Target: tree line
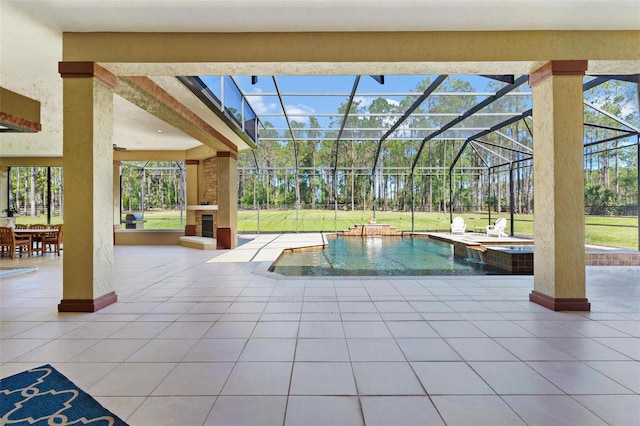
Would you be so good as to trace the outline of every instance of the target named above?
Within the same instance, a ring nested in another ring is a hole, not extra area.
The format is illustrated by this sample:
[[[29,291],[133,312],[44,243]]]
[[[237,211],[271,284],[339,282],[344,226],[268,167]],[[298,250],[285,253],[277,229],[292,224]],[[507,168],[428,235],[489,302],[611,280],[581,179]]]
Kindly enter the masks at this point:
[[[375,128],[389,128],[389,113],[404,113],[414,100],[408,97],[396,103],[380,97],[367,104],[358,101],[352,102],[350,111],[360,116],[349,119],[344,136],[349,136],[336,145],[337,131],[322,131],[318,118],[312,117],[305,123],[293,121],[291,125],[304,133],[293,143],[288,132],[281,134],[268,122],[263,123],[259,148],[239,155],[238,190],[239,208],[294,208],[364,210],[375,208],[381,210],[447,212],[452,204],[455,211],[510,210],[510,194],[512,189],[515,213],[529,213],[533,211],[532,121],[527,118],[486,136],[471,148],[467,146],[449,180],[449,167],[462,147],[463,140],[434,139],[427,142],[412,174],[410,166],[418,152],[421,137],[427,133],[410,128],[437,128],[452,118],[443,116],[422,116],[411,118],[411,125],[384,141],[373,173],[377,142],[361,136]],[[586,213],[634,215],[637,211],[638,195],[638,140],[636,135],[623,137],[625,127],[611,115],[639,128],[637,85],[612,80],[586,92],[585,99],[609,115],[585,105],[585,129],[584,168]],[[123,210],[178,209],[185,204],[184,163],[167,161],[163,162],[125,162],[121,169],[121,205]],[[59,167],[10,167],[10,202],[21,215],[34,216],[46,213],[48,204],[48,169],[50,173],[51,215],[64,215],[63,169]],[[445,113],[469,110],[478,100],[473,96],[429,97],[415,112]],[[505,96],[501,101],[486,108],[482,112],[521,111],[530,107],[530,99],[523,96]],[[473,92],[471,85],[464,80],[446,79],[442,90]],[[471,116],[465,126],[474,127],[486,126],[481,117]],[[337,127],[347,107],[346,101],[337,109],[333,125]],[[415,91],[421,94],[431,82],[428,78],[416,86]]]
[[[336,144],[337,131],[316,131],[320,126],[317,118],[311,117],[307,123],[292,121],[292,127],[305,132],[293,143],[290,132],[279,135],[270,122],[264,122],[259,147],[254,151],[239,154],[239,202],[241,208],[319,208],[357,210],[377,209],[386,210],[448,211],[450,207],[450,183],[453,194],[452,201],[455,211],[509,210],[512,192],[515,213],[529,213],[533,211],[532,120],[526,118],[485,137],[482,142],[466,148],[449,180],[449,167],[464,141],[435,139],[427,141],[412,176],[410,167],[418,151],[419,141],[396,137],[385,140],[381,146],[380,157],[373,173],[377,142],[366,138],[358,139],[357,134],[365,134],[372,128],[389,128],[387,113],[403,114],[414,100],[410,97],[396,103],[380,97],[367,105],[357,101],[352,103],[350,112],[360,116],[356,119],[350,118],[347,124],[354,129],[342,134],[349,137]],[[587,213],[597,214],[630,212],[637,201],[637,143],[633,137],[601,142],[622,133],[613,129],[624,127],[611,118],[585,106],[585,173],[585,201],[588,207]],[[610,81],[584,93],[585,99],[611,114],[639,126],[636,85],[617,81]],[[465,112],[479,101],[473,96],[429,97],[415,112]],[[523,111],[531,107],[531,98],[520,96],[506,96],[486,108],[482,112]],[[411,119],[411,128],[439,127],[452,117],[422,116]],[[467,81],[449,78],[442,89],[471,93],[473,89]],[[468,127],[486,127],[486,118],[472,116],[465,122]],[[431,82],[427,78],[416,87],[416,92],[422,92]],[[342,116],[348,107],[345,101],[336,112],[336,117]],[[601,206],[625,206],[615,211]],[[405,133],[415,135],[408,127]]]

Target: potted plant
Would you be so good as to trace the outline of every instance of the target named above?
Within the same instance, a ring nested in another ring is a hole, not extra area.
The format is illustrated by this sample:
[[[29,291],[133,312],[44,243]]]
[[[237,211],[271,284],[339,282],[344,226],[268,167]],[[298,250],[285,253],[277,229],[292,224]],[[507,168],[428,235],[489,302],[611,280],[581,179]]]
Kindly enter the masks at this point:
[[[18,211],[14,206],[10,206],[7,208],[2,210],[3,213],[6,213],[6,218],[0,219],[0,226],[16,227],[15,226],[15,220],[14,216],[18,213]]]
[[[14,206],[10,206],[1,211],[4,213],[6,213],[6,216],[9,217],[14,217],[18,212],[18,211]]]

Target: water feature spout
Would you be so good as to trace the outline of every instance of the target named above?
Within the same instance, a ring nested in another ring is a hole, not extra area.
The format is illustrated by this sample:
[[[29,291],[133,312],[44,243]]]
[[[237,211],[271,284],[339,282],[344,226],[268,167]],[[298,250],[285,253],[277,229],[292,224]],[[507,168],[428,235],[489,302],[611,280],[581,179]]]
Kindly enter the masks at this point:
[[[466,249],[467,256],[465,259],[465,261],[472,263],[484,264],[485,263],[483,259],[483,252],[480,250],[472,246],[467,246]]]

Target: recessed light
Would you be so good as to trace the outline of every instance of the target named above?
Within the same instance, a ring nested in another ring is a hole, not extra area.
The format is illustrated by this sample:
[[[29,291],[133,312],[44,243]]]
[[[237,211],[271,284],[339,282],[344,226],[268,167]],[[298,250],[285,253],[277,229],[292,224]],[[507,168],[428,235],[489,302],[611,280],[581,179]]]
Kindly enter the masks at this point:
[[[157,133],[163,133],[163,131],[159,129],[158,128]]]

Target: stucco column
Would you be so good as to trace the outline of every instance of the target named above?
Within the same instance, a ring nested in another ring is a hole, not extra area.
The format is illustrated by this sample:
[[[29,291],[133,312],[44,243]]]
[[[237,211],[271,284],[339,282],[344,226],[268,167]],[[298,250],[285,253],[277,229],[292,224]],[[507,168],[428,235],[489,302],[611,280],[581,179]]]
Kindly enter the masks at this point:
[[[199,179],[198,172],[199,160],[186,160],[186,202],[187,206],[192,205],[197,205],[199,202]],[[186,210],[186,217],[185,236],[196,236],[196,216],[194,210]]]
[[[583,76],[587,68],[587,61],[552,61],[530,75],[530,83],[533,92],[534,150],[534,289],[530,295],[531,301],[557,311],[587,311],[591,308],[586,298],[585,274],[583,143]]]
[[[113,229],[121,229],[121,213],[120,209],[121,195],[121,161],[115,159],[113,162]]]
[[[6,216],[6,212],[1,212],[9,207],[9,168],[5,166],[0,166],[0,216]]]
[[[63,160],[65,197],[63,279],[63,298],[57,309],[62,312],[93,312],[117,301],[112,279],[113,257],[113,157],[112,142],[113,120],[113,89],[117,82],[116,77],[100,66],[91,62],[61,62],[58,69],[63,78]]]
[[[216,236],[217,240],[217,248],[222,249],[228,249],[237,247],[237,207],[238,193],[237,154],[232,152],[217,152],[218,166],[217,170],[218,176],[217,180],[218,190],[218,219]]]

